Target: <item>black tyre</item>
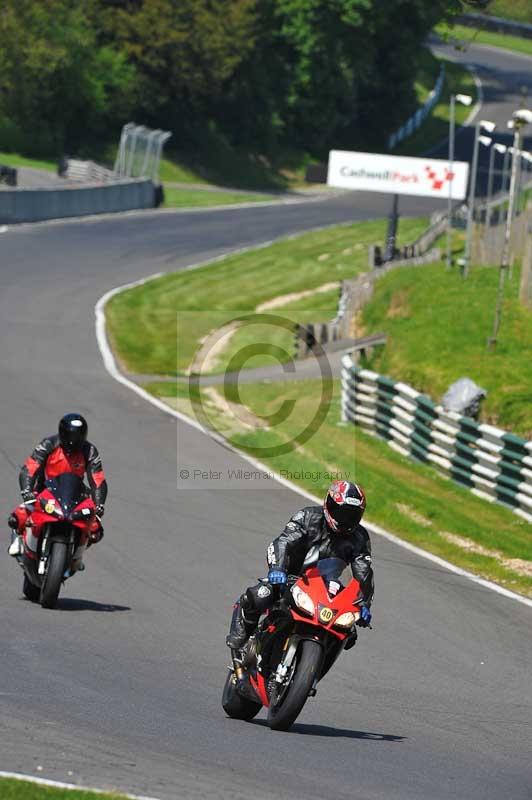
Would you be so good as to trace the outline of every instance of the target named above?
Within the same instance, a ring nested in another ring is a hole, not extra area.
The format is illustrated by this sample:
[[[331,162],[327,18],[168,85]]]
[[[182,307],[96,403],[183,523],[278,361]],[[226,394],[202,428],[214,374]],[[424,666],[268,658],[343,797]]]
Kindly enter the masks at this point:
[[[281,695],[273,694],[271,698],[271,704],[268,711],[268,725],[273,730],[285,731],[289,729],[302,710],[320,668],[322,660],[322,649],[319,643],[311,640],[303,640],[300,645],[296,658],[296,662],[292,677],[288,687]]]
[[[40,603],[43,608],[55,608],[57,601],[66,566],[68,547],[66,543],[57,541],[52,543],[48,558],[46,574],[42,585],[40,597]]]
[[[235,719],[250,720],[255,717],[262,707],[262,704],[251,700],[240,695],[236,689],[234,673],[231,670],[228,674],[224,687],[222,699],[222,707],[228,716]]]
[[[25,597],[29,600],[34,603],[39,603],[40,597],[41,589],[30,582],[26,575],[24,576],[23,585],[23,593]]]

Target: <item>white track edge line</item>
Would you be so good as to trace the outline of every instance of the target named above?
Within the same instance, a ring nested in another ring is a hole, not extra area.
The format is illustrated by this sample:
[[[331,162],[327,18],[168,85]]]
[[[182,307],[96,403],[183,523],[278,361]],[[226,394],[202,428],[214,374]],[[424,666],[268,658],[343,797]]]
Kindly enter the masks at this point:
[[[195,420],[173,409],[124,376],[119,370],[107,338],[105,320],[105,305],[111,298],[124,291],[142,285],[167,273],[157,273],[145,278],[114,288],[103,295],[98,301],[95,307],[96,327],[96,338],[105,367],[113,378],[165,413],[196,429],[234,452],[253,466],[263,471],[267,470],[274,480],[294,492],[320,505],[322,500],[273,471],[270,467],[250,456],[233,445],[220,435],[206,428]],[[532,600],[456,566],[445,560],[403,540],[386,530],[372,523],[367,523],[368,530],[409,551],[481,586],[532,608]],[[233,255],[268,246],[271,241],[260,245],[243,248],[187,267],[186,270],[193,270],[225,259]]]
[[[116,789],[107,790],[83,786],[70,783],[62,782],[16,772],[0,771],[0,778],[15,779],[45,786],[87,792],[91,792],[97,795],[104,794],[113,795],[117,793]],[[120,796],[133,800],[159,800],[157,798],[120,792]]]

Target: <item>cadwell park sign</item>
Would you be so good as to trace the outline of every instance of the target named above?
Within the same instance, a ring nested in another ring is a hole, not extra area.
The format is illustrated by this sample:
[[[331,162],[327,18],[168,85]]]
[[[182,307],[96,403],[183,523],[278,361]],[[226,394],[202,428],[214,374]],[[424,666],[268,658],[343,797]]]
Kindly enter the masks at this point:
[[[453,162],[452,169],[448,160],[441,160],[333,150],[329,154],[327,183],[331,186],[362,191],[368,191],[401,195],[415,195],[448,199],[450,191],[452,200],[463,200],[466,195],[469,164],[465,162]]]

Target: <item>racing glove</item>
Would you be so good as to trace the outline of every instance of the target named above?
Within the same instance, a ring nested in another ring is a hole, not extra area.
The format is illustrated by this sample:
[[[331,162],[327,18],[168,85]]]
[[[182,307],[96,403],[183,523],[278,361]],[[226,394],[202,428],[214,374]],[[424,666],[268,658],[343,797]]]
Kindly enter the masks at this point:
[[[268,573],[268,582],[273,585],[282,585],[286,584],[287,580],[287,575],[286,571],[279,569],[270,569]]]
[[[371,622],[372,616],[370,610],[366,606],[362,606],[360,614],[360,618],[358,620],[356,624],[360,627],[369,627]]]
[[[34,503],[36,498],[35,499],[35,495],[31,490],[25,489],[21,491],[23,502],[23,503],[27,504]]]
[[[101,518],[102,516],[103,518],[104,512],[105,510],[103,505],[99,504],[101,505],[97,505],[95,511],[97,516]]]

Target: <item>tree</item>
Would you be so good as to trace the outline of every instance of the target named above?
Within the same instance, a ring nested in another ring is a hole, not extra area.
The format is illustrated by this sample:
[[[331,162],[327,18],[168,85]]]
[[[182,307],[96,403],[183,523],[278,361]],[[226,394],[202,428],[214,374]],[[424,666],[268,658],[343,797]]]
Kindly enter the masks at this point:
[[[137,91],[138,107],[142,120],[158,126],[171,127],[179,136],[209,119],[212,105],[221,102],[224,87],[254,44],[254,0],[143,0],[139,2],[111,2],[107,0],[101,36],[110,38],[135,67],[138,75]]]
[[[96,34],[90,23],[90,3],[71,0],[4,0],[0,18],[0,72],[2,76],[2,93],[0,97],[0,114],[11,121],[21,133],[21,149],[27,148],[59,153],[65,150],[76,150],[82,143],[108,137],[115,117],[127,112],[130,102],[128,91],[134,73],[125,56],[109,45],[96,47]]]

